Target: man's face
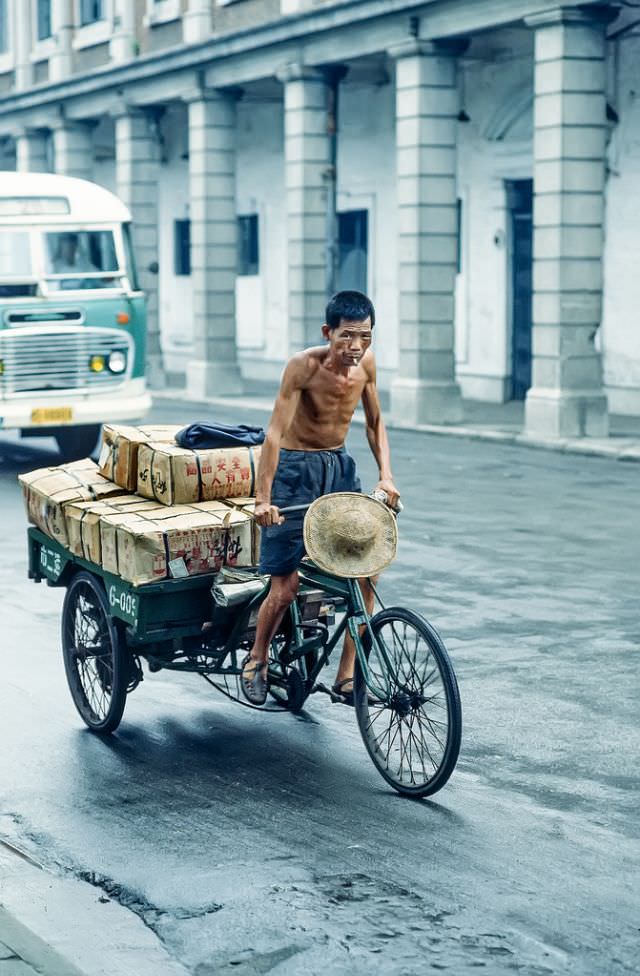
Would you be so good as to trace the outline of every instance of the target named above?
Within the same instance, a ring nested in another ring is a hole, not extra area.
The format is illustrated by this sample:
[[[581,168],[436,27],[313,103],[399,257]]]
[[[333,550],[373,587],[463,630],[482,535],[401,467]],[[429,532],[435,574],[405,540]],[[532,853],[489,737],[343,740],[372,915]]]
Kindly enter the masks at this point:
[[[346,367],[358,365],[372,342],[372,328],[370,316],[364,320],[354,321],[342,318],[339,326],[335,329],[331,330],[325,325],[322,332],[329,340],[330,346],[340,365]]]

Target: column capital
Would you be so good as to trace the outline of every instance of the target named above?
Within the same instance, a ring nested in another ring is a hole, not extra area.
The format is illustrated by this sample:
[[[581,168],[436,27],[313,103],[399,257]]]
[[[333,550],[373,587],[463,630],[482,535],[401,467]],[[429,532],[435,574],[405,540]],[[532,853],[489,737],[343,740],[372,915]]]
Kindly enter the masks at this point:
[[[133,103],[127,100],[124,96],[120,95],[115,98],[113,102],[109,107],[107,114],[115,120],[121,118],[133,116],[138,117],[146,117],[147,113],[145,107]]]
[[[70,118],[65,115],[62,106],[58,113],[54,115],[48,122],[48,126],[52,131],[65,130],[85,131],[94,128],[99,124],[97,119],[93,118],[87,119],[80,119]]]
[[[449,57],[453,58],[462,56],[469,47],[470,39],[465,37],[429,40],[418,38],[409,38],[387,49],[387,53],[392,59],[397,60],[410,57]]]
[[[299,63],[292,62],[284,65],[278,69],[275,73],[277,80],[284,84],[295,81],[307,81],[326,84],[326,75],[323,69],[306,65]]]
[[[533,29],[548,27],[570,25],[577,25],[598,27],[607,25],[615,20],[619,14],[619,10],[605,3],[598,3],[573,8],[559,7],[553,8],[524,18],[525,24]]]
[[[202,102],[223,102],[232,103],[242,99],[245,90],[240,87],[210,88],[195,86],[193,88],[185,90],[180,96],[181,101],[187,104]]]

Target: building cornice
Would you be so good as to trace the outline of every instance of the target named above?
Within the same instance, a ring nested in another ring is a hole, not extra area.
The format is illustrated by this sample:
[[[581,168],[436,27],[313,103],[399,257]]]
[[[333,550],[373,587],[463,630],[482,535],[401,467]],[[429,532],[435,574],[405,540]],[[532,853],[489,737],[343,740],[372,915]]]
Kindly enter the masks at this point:
[[[518,22],[549,9],[549,0],[494,0],[490,3],[480,3],[476,0],[458,0],[454,5],[448,0],[347,0],[334,6],[317,8],[202,42],[167,49],[121,64],[109,65],[86,74],[75,74],[59,81],[45,83],[0,97],[0,116],[23,112],[66,100],[120,90],[127,86],[148,82],[159,76],[214,68],[219,61],[227,64],[237,58],[272,49],[274,62],[271,74],[288,61],[300,60],[287,55],[311,38],[334,35],[342,29],[356,28],[364,22],[393,22],[398,28],[398,40],[404,35],[409,39],[414,26],[409,22],[418,14],[420,35],[424,40],[446,38]],[[598,5],[597,0],[567,0],[554,5],[566,9]],[[369,53],[363,36],[363,50],[353,50],[353,56]]]

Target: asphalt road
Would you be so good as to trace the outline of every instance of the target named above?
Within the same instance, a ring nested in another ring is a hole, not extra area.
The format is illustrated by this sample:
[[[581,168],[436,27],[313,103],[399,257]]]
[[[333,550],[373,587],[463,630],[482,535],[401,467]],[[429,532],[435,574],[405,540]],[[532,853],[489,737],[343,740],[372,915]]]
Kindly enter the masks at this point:
[[[367,757],[351,710],[314,695],[303,716],[256,714],[223,699],[194,675],[151,674],[129,699],[122,726],[104,742],[82,728],[66,687],[58,639],[62,592],[26,580],[25,522],[15,474],[59,460],[53,443],[0,438],[0,509],[2,513],[0,735],[0,832],[47,865],[88,878],[140,915],[194,975],[425,973],[618,974],[639,972],[639,945],[638,678],[638,466],[478,442],[393,432],[394,469],[405,502],[398,559],[383,578],[386,602],[416,607],[436,625],[448,646],[459,678],[465,720],[460,763],[447,787],[430,801],[404,801],[387,788]],[[361,428],[355,426],[350,441],[366,487],[373,484],[374,469]],[[203,409],[162,406],[153,418],[167,423],[203,419]],[[215,411],[220,420],[265,419],[239,410]]]

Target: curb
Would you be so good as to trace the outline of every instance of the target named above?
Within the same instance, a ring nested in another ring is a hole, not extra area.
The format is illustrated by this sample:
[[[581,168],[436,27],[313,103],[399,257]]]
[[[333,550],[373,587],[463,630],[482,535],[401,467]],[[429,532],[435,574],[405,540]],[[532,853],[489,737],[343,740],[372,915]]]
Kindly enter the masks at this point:
[[[623,461],[640,463],[640,439],[623,439],[623,444],[612,438],[604,439],[554,438],[536,437],[518,432],[459,425],[406,425],[386,421],[387,429],[418,432],[438,436],[458,437],[470,440],[495,442],[510,445],[577,455],[599,457]],[[272,411],[274,401],[258,397],[210,397],[205,400],[187,397],[183,391],[150,391],[154,402],[177,402],[194,405],[229,407],[236,404],[245,409]],[[361,410],[357,410],[352,421],[363,426],[365,421]]]
[[[0,843],[0,942],[8,945],[27,966],[32,966],[42,976],[188,976],[187,970],[172,958],[154,933],[133,913],[116,902],[106,898],[101,890],[72,877],[62,877],[50,874],[13,846]]]

